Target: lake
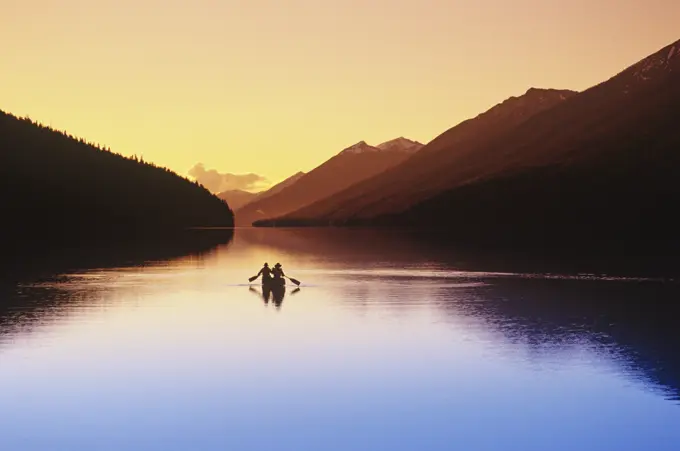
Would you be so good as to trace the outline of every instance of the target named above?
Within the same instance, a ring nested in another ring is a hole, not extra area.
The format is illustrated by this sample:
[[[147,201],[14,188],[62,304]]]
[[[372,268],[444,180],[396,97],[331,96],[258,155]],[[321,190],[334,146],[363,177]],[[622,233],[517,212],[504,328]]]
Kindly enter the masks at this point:
[[[528,270],[526,260],[456,251],[385,230],[242,230],[224,244],[162,257],[138,256],[106,262],[106,255],[31,272],[3,281],[0,295],[0,445],[3,450],[365,450],[680,450],[680,380],[679,285],[666,277]],[[289,284],[284,295],[266,298],[260,286],[247,284],[264,262],[281,262],[287,274],[302,281],[299,291]]]

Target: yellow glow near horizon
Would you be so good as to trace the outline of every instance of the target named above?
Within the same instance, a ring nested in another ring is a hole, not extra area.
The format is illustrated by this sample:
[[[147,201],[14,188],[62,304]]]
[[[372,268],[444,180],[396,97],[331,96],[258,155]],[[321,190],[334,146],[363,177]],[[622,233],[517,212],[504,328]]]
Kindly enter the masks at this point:
[[[575,0],[568,2],[537,0],[482,0],[474,2],[447,0],[288,0],[219,1],[215,0],[0,0],[0,109],[34,119],[107,146],[124,155],[136,154],[185,175],[198,161],[221,172],[237,173],[256,172],[276,182],[300,170],[308,171],[347,146],[361,140],[376,144],[402,135],[425,143],[450,127],[529,87],[584,89],[603,80],[680,37],[677,25],[680,3],[675,0]]]

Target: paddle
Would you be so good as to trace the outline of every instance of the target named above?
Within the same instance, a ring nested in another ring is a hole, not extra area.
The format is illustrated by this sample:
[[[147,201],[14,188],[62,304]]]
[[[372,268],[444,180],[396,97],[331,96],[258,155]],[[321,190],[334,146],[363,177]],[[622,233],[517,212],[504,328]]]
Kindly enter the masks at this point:
[[[296,279],[286,276],[285,277],[287,278],[293,283],[298,286],[302,283]]]
[[[297,279],[286,276],[285,277],[287,278],[294,284],[298,286],[302,283],[298,280]],[[250,283],[251,282],[252,282],[260,276],[253,276],[248,279]]]

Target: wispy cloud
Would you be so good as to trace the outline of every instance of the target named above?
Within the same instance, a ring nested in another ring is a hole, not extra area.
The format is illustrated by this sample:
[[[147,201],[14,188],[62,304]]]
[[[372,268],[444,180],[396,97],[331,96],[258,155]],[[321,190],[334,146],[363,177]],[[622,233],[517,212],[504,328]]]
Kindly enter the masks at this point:
[[[238,189],[240,190],[253,191],[264,189],[268,186],[268,180],[264,177],[255,173],[243,174],[220,173],[216,170],[212,169],[206,170],[204,163],[198,163],[188,171],[189,175],[194,178],[201,184],[210,191],[214,193],[219,193],[225,191]]]

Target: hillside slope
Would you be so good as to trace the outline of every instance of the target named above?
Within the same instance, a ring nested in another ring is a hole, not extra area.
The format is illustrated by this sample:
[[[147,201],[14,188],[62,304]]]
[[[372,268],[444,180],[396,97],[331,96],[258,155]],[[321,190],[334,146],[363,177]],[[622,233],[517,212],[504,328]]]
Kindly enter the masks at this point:
[[[501,159],[472,179],[461,177],[455,179],[457,186],[400,214],[378,219],[382,224],[446,224],[452,232],[480,241],[529,242],[541,244],[575,246],[580,244],[638,246],[677,246],[680,242],[676,234],[680,224],[675,210],[680,203],[680,125],[680,40],[664,48],[603,83],[588,90],[556,108],[536,117],[495,143],[491,143],[483,150],[502,149]]]
[[[0,111],[0,190],[3,194],[0,198],[0,208],[3,212],[2,228],[4,241],[76,239],[82,241],[90,239],[112,240],[126,236],[161,233],[196,226],[233,226],[233,214],[227,204],[211,194],[204,188],[166,169],[119,155],[24,119]]]
[[[447,187],[453,171],[457,170],[460,159],[472,159],[480,166],[485,166],[496,158],[494,152],[485,154],[477,151],[479,147],[537,114],[551,108],[576,94],[572,91],[560,90],[531,89],[523,96],[511,98],[485,112],[450,129],[433,140],[408,159],[384,172],[286,216],[288,220],[312,219],[316,222],[329,222],[340,224],[350,219],[375,217],[384,214],[403,211],[418,202],[433,196]]]
[[[219,198],[225,201],[230,207],[234,211],[246,205],[251,202],[258,197],[258,193],[253,193],[243,190],[235,189],[221,192],[216,195]]]
[[[265,191],[258,193],[255,200],[262,200],[278,193],[289,186],[290,186],[297,182],[297,181],[306,174],[301,171],[289,177]],[[234,208],[235,212],[238,209]]]
[[[403,211],[367,217],[356,211],[344,224],[361,224],[442,226],[450,238],[463,242],[515,246],[632,248],[666,250],[680,247],[677,231],[680,227],[680,221],[675,211],[680,201],[680,126],[680,40],[635,64],[612,78],[545,111],[532,117],[506,132],[476,146],[465,155],[451,160],[455,165],[442,166],[442,170],[431,174],[433,181],[444,180],[449,187]],[[327,219],[315,223],[329,223]],[[494,158],[479,159],[484,155]]]

